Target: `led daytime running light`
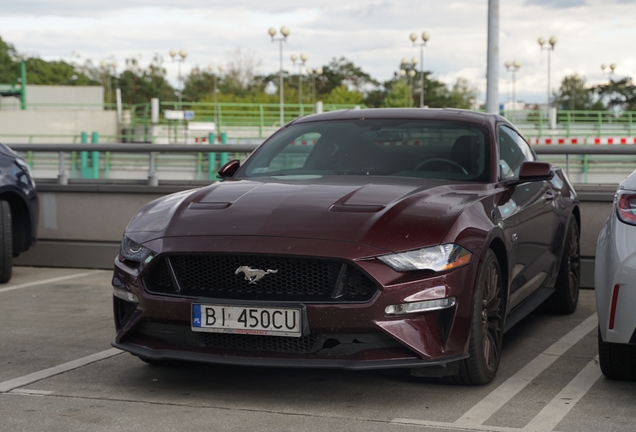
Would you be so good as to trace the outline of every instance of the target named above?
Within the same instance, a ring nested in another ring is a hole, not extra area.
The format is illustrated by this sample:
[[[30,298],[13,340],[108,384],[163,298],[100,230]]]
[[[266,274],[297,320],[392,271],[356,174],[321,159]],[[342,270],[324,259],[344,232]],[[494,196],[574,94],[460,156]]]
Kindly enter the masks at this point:
[[[385,314],[390,315],[405,315],[415,313],[434,311],[444,309],[455,306],[457,298],[453,297],[443,299],[409,303],[387,306],[385,309]]]

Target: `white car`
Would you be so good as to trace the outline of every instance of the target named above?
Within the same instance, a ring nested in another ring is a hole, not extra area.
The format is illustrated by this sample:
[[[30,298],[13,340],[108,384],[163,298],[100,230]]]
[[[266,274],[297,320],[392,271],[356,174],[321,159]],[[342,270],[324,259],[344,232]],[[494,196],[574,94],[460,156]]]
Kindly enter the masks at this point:
[[[595,290],[599,328],[598,338],[600,366],[603,373],[608,379],[625,380],[636,380],[636,314],[634,310],[636,306],[636,170],[620,184],[615,197],[611,213],[600,233],[597,244],[595,268]]]

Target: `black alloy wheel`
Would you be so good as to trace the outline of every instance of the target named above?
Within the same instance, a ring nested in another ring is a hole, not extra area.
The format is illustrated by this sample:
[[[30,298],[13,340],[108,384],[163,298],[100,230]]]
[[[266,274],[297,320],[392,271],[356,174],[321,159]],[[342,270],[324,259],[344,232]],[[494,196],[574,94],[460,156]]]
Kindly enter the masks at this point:
[[[482,385],[491,382],[497,372],[501,355],[503,328],[503,284],[502,275],[498,260],[492,250],[488,250],[479,274],[479,281],[476,288],[471,325],[471,332],[469,344],[469,357],[460,363],[459,374],[450,379],[454,382],[466,385]]]
[[[548,307],[553,312],[563,314],[570,314],[575,311],[578,303],[580,284],[580,237],[578,223],[573,215],[569,224],[564,246],[558,275],[554,293],[548,301]]]

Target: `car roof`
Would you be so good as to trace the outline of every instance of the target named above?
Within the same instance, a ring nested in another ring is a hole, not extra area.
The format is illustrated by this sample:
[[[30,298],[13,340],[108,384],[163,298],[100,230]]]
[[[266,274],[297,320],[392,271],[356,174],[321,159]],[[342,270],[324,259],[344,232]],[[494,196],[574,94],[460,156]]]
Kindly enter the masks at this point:
[[[373,108],[371,109],[354,109],[333,111],[301,117],[291,122],[290,124],[297,124],[321,121],[368,119],[406,119],[429,120],[452,121],[465,122],[479,124],[494,123],[500,121],[509,122],[505,119],[497,115],[468,110],[443,108],[442,109],[420,108]]]

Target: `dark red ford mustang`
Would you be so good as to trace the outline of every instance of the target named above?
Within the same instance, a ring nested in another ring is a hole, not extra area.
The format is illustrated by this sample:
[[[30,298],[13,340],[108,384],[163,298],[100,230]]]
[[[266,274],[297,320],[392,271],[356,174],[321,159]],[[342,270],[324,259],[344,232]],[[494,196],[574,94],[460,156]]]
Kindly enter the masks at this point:
[[[579,212],[577,196],[563,171],[540,161],[515,128],[502,117],[461,110],[407,109],[343,110],[293,120],[261,145],[240,168],[238,161],[231,161],[218,172],[225,182],[168,196],[145,205],[127,226],[113,276],[116,339],[112,346],[128,351],[150,364],[176,360],[243,365],[361,369],[380,368],[410,368],[414,376],[448,376],[462,384],[482,384],[491,381],[498,370],[503,333],[547,299],[547,306],[561,313],[572,313],[577,306],[579,285]]]

